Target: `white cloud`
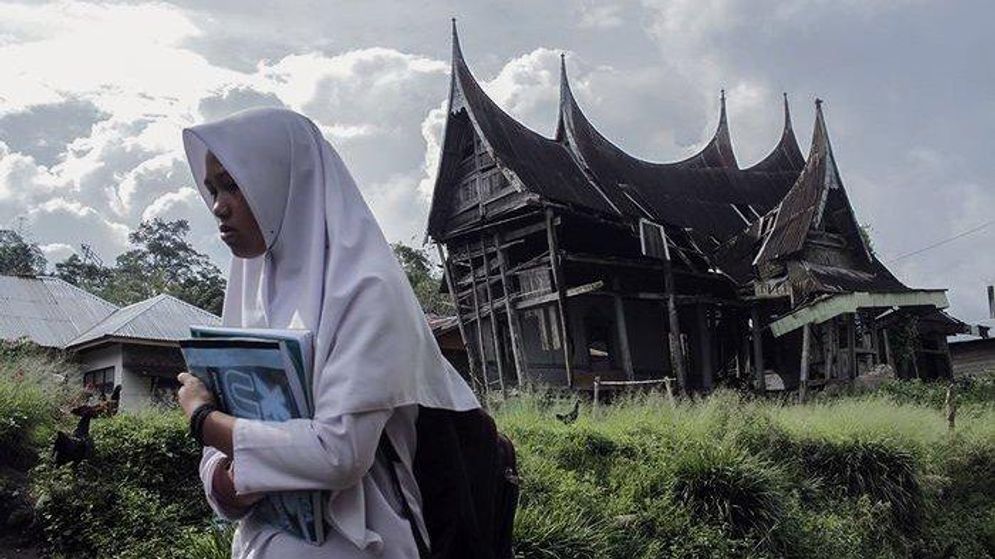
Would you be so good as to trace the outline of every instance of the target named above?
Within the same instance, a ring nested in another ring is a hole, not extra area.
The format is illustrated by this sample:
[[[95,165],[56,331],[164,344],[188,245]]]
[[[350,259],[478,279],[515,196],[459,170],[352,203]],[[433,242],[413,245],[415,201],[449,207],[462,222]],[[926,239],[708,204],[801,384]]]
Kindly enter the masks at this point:
[[[184,215],[187,211],[197,209],[197,207],[203,205],[203,199],[197,190],[191,187],[183,187],[176,191],[167,193],[160,196],[145,208],[142,214],[142,220],[151,220],[156,218],[165,219],[171,219],[170,213],[177,209],[182,209],[180,216]]]
[[[50,265],[50,267],[54,268],[54,264],[67,258],[76,253],[75,249],[70,245],[63,243],[51,243],[47,244],[41,245],[39,247]]]

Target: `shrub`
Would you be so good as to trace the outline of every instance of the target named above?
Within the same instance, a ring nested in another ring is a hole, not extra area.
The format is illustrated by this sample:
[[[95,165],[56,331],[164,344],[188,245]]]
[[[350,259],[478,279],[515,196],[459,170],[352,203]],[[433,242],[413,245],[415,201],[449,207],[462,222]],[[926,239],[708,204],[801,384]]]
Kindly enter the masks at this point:
[[[777,475],[768,464],[733,449],[713,446],[702,446],[681,454],[673,472],[673,498],[687,507],[701,520],[729,527],[736,538],[751,535],[760,540],[766,540],[774,532],[784,515],[783,504]]]
[[[118,415],[109,419],[94,419],[91,428],[95,451],[76,471],[69,467],[56,468],[46,459],[32,471],[32,491],[36,499],[36,520],[47,552],[75,557],[179,557],[175,542],[184,531],[194,527],[202,529],[208,526],[210,515],[196,475],[200,449],[186,435],[186,421],[176,411]]]

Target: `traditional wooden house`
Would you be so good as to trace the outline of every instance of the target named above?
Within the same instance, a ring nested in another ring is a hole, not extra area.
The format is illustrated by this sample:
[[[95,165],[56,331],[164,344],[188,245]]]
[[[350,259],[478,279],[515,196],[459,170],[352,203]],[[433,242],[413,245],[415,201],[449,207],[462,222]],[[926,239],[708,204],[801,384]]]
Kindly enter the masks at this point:
[[[835,379],[849,379],[880,361],[910,368],[919,351],[942,351],[943,328],[962,328],[955,320],[935,332],[906,327],[911,315],[933,316],[948,304],[943,290],[908,289],[874,256],[853,213],[832,152],[821,104],[816,102],[816,125],[808,158],[802,155],[793,131],[786,96],[782,136],[766,158],[751,166],[740,168],[732,147],[723,94],[716,133],[699,153],[676,163],[651,163],[629,155],[595,130],[573,97],[563,64],[557,128],[551,139],[522,126],[487,97],[467,67],[454,26],[449,109],[427,232],[438,248],[449,291],[457,309],[459,330],[468,350],[473,381],[489,390],[530,383],[586,388],[596,379],[627,381],[675,377],[682,389],[709,390],[719,381],[765,386],[768,374],[776,373],[788,388]],[[949,358],[944,368],[923,362],[929,374],[949,374]],[[892,347],[890,331],[900,332],[901,348]]]

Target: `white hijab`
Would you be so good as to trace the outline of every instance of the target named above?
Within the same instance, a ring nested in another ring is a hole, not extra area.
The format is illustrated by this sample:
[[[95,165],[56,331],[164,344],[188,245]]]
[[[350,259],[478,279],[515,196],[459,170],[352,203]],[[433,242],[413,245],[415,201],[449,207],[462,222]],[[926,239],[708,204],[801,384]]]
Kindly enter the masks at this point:
[[[212,200],[204,184],[206,152],[211,151],[237,183],[263,233],[268,251],[252,259],[232,258],[222,316],[224,326],[309,329],[314,337],[314,388],[317,418],[388,409],[412,404],[461,411],[480,407],[474,394],[450,363],[443,357],[405,275],[341,158],[309,119],[290,110],[267,108],[242,111],[221,120],[184,129],[183,136],[187,157],[201,194],[210,207]]]

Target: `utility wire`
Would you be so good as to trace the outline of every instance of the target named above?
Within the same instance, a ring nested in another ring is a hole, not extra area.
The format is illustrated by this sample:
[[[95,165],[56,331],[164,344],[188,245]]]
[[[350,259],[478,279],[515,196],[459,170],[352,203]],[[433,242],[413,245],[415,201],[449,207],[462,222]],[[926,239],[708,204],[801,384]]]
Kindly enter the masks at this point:
[[[936,242],[914,251],[907,253],[901,255],[888,261],[888,263],[892,263],[930,250],[949,243],[963,237],[984,229],[995,223],[995,219],[993,219],[968,230],[964,231],[953,236]]]

